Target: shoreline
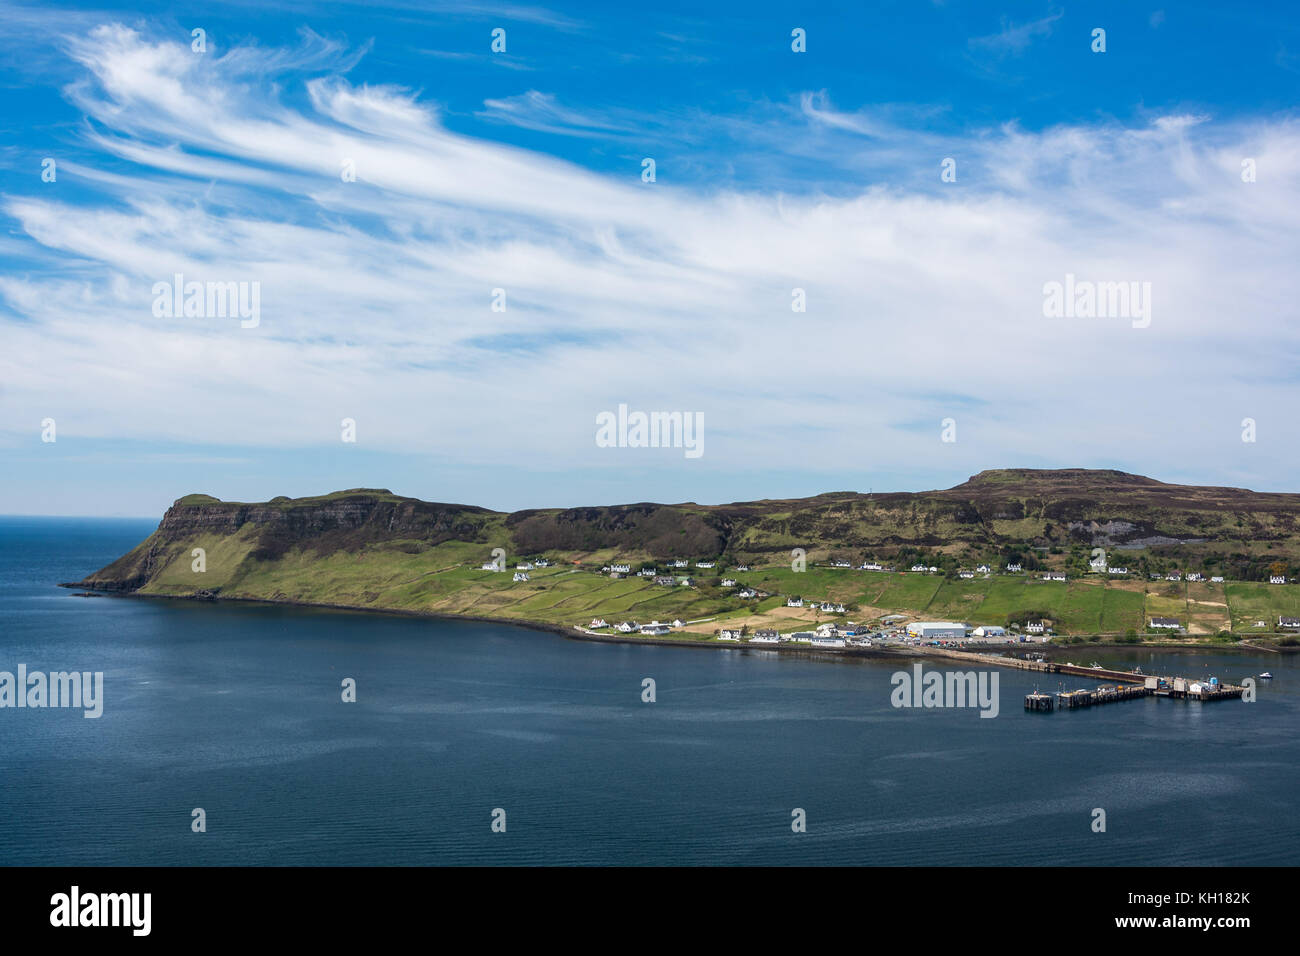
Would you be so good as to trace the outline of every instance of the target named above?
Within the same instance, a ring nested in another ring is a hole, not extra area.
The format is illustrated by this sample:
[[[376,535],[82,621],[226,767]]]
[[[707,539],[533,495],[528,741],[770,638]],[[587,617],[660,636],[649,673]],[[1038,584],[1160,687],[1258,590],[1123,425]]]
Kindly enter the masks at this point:
[[[997,653],[1020,647],[1033,647],[1044,653],[1049,649],[1056,655],[1063,655],[1075,649],[1110,649],[1164,651],[1213,651],[1254,654],[1285,654],[1297,648],[1272,648],[1241,642],[1233,644],[1152,644],[1103,641],[1064,645],[1056,644],[1008,644],[990,645],[984,649],[933,648],[924,646],[824,648],[790,644],[754,645],[747,642],[728,642],[596,633],[578,625],[567,625],[529,619],[485,616],[283,599],[149,594],[91,587],[82,582],[58,583],[61,588],[80,588],[97,596],[243,605],[260,605],[368,613],[425,619],[513,625],[554,634],[577,641],[610,644],[772,652],[805,657],[827,657],[839,659],[964,656],[974,658],[996,658]],[[1009,661],[1023,661],[1010,656]]]
[[[841,657],[899,656],[899,650],[880,647],[864,648],[814,648],[809,646],[773,645],[754,646],[740,641],[734,644],[708,640],[668,639],[617,634],[601,635],[576,625],[566,625],[528,619],[495,617],[329,603],[264,598],[202,597],[183,595],[144,594],[136,592],[95,589],[76,583],[57,586],[82,588],[95,596],[203,603],[319,609],[437,620],[512,625],[553,634],[577,641],[596,643],[672,647],[689,647],[718,650],[742,649],[804,655],[827,655]]]

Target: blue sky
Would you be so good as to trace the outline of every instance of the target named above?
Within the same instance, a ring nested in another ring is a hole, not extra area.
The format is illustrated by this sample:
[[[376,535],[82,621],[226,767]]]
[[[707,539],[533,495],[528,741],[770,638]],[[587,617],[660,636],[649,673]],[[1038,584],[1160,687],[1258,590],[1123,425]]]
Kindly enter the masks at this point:
[[[712,502],[854,490],[943,488],[990,467],[1114,467],[1177,481],[1296,491],[1297,229],[1300,206],[1300,28],[1288,4],[952,3],[654,5],[650,7],[528,3],[8,5],[0,7],[0,344],[0,513],[153,515],[188,491],[247,501],[364,486],[503,509],[648,500]],[[595,417],[619,406],[703,415],[705,450],[597,447]],[[255,328],[223,316],[159,317],[152,288],[180,271],[189,280],[258,284],[261,310]],[[1150,284],[1151,320],[1045,316],[1044,285],[1065,279]],[[791,51],[792,29],[806,30],[806,52]],[[356,421],[356,442],[341,441],[342,419]],[[1106,52],[1092,52],[1094,28],[1106,30]],[[807,311],[791,311],[793,289],[804,289]],[[506,31],[505,53],[490,50],[495,28]],[[55,420],[57,441],[41,441],[44,419]],[[492,311],[493,289],[505,289],[506,310]]]

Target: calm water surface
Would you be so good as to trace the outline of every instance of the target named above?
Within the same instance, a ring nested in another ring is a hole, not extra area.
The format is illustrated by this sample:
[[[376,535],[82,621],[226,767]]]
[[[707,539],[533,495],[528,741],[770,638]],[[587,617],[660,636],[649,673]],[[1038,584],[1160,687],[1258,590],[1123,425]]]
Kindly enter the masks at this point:
[[[78,597],[54,584],[80,578],[128,550],[152,530],[153,521],[0,518],[0,669],[104,671],[104,716],[93,721],[76,710],[0,709],[0,864],[165,864],[1293,864],[1300,849],[1299,669],[1293,656],[1080,650],[1081,660],[1232,680],[1270,669],[1257,704],[1140,700],[1075,713],[1025,714],[1021,698],[1035,687],[1034,675],[1000,671],[1001,715],[981,720],[974,710],[898,710],[889,703],[894,663],[798,660],[752,649],[696,650],[583,643],[515,627],[269,607]],[[357,679],[358,702],[340,702],[342,678]],[[1107,833],[1090,832],[1091,810],[1107,810]],[[642,678],[657,681],[657,703],[640,702]],[[806,810],[808,832],[791,833],[791,809]],[[206,810],[208,833],[189,830],[194,807]],[[507,812],[507,833],[490,832],[491,812]]]

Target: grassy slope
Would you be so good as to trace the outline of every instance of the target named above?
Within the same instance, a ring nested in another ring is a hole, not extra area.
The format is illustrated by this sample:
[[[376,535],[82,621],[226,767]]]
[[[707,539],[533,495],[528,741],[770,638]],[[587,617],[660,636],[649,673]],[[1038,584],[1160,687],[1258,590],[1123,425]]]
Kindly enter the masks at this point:
[[[427,505],[411,520],[412,501],[383,490],[356,489],[310,498],[239,504],[194,494],[179,500],[175,521],[88,581],[129,589],[146,580],[141,593],[180,596],[215,590],[223,597],[296,601],[569,623],[595,618],[776,621],[793,627],[825,616],[784,608],[784,594],[857,606],[846,617],[862,620],[897,611],[921,618],[1000,624],[1014,611],[1040,610],[1067,632],[1121,634],[1131,628],[1141,633],[1152,615],[1177,617],[1195,633],[1212,633],[1226,626],[1249,633],[1259,619],[1271,630],[1279,615],[1300,615],[1300,589],[1251,583],[1207,584],[1072,576],[1066,585],[1012,575],[958,581],[917,574],[884,574],[818,566],[831,557],[888,559],[891,547],[909,543],[955,555],[966,566],[995,557],[1006,545],[1038,542],[1041,559],[1058,566],[1089,532],[1067,529],[1071,522],[1120,518],[1141,522],[1142,533],[1207,538],[1164,554],[1178,566],[1197,566],[1195,555],[1234,551],[1280,557],[1300,553],[1300,497],[1170,485],[1112,472],[986,472],[948,491],[872,496],[841,492],[804,500],[752,502],[717,507],[640,505],[504,514],[459,506]],[[734,577],[780,597],[746,602],[705,582],[725,568],[698,573],[697,588],[661,588],[639,577],[614,582],[590,569],[618,558],[633,564],[675,551],[689,527],[696,540],[723,540],[729,553],[756,566]],[[409,525],[370,520],[360,530],[290,535],[280,548],[269,529],[332,506],[353,507],[359,498],[380,502]],[[494,545],[507,548],[511,565],[530,534],[534,544],[562,565],[532,572],[528,583],[479,570]],[[273,511],[229,534],[208,531],[195,514],[214,516],[246,507]],[[807,572],[795,574],[786,562],[792,547],[808,549]],[[193,548],[207,551],[206,573],[191,570]],[[389,539],[393,527],[419,527],[411,539]],[[569,545],[552,548],[539,542],[568,535]]]
[[[771,619],[787,629],[838,615],[784,609],[784,597],[742,602],[732,590],[707,586],[700,577],[696,587],[660,587],[639,576],[616,580],[565,564],[532,571],[528,582],[512,582],[512,572],[494,573],[479,569],[488,552],[482,545],[451,541],[412,553],[402,548],[416,543],[397,540],[370,545],[355,553],[339,552],[324,556],[295,548],[275,562],[253,559],[253,535],[242,533],[227,537],[199,534],[171,544],[166,561],[141,594],[184,596],[203,590],[218,590],[224,598],[322,603],[572,624],[603,616],[610,620],[749,619],[756,609],[780,615]],[[1063,584],[1012,575],[954,581],[922,574],[886,574],[812,566],[800,574],[783,565],[736,574],[742,582],[782,596],[796,594],[858,606],[843,617],[867,619],[895,611],[919,617],[1000,625],[1012,611],[1041,610],[1068,633],[1123,633],[1130,629],[1142,632],[1150,615],[1175,617],[1203,633],[1214,633],[1230,621],[1235,629],[1251,632],[1257,619],[1275,623],[1278,615],[1300,615],[1300,588],[1248,583],[1200,584],[1075,579]],[[206,548],[207,572],[192,571],[191,548]]]

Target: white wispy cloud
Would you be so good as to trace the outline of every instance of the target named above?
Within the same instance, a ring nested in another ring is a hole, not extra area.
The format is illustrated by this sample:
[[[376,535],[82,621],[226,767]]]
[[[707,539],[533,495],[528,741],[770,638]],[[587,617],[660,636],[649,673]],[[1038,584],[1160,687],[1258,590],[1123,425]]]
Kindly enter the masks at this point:
[[[516,96],[485,100],[483,109],[475,114],[480,118],[533,130],[571,136],[592,137],[606,137],[630,134],[638,130],[629,122],[622,122],[606,117],[582,112],[563,106],[554,95],[534,90]]]
[[[636,163],[618,177],[445,128],[431,92],[349,82],[352,53],[309,35],[297,51],[247,47],[206,56],[113,23],[67,39],[67,49],[86,74],[67,94],[89,119],[84,142],[106,161],[65,165],[58,185],[1,200],[33,268],[0,276],[5,350],[0,355],[8,440],[48,414],[60,418],[60,435],[272,447],[336,444],[340,418],[356,418],[360,445],[388,452],[440,453],[464,466],[621,469],[629,460],[593,446],[595,413],[618,406],[704,411],[709,435],[699,467],[741,472],[833,458],[839,471],[866,474],[884,456],[936,469],[962,455],[980,465],[1111,460],[1138,447],[1158,474],[1197,454],[1242,468],[1237,422],[1255,416],[1279,442],[1300,437],[1285,411],[1293,397],[1300,130],[1292,119],[1156,115],[1139,127],[1102,123],[1029,132],[1012,124],[956,138],[909,129],[894,110],[840,111],[817,92],[728,131],[771,158],[862,170],[861,186],[833,191],[689,186],[662,169],[659,183],[643,183]],[[1041,287],[1070,273],[1085,279],[1150,281],[1155,304],[1150,328],[1134,330],[1126,320],[1044,319]],[[261,282],[262,325],[246,330],[230,319],[155,319],[150,287],[180,272],[188,278]],[[536,92],[488,102],[489,118],[550,124],[565,132],[623,127]],[[1295,456],[1274,451],[1247,467],[1288,469]],[[958,419],[957,446],[938,442],[940,418]],[[308,94],[294,108],[275,91],[293,82]],[[939,182],[941,158],[957,158],[957,182]],[[1258,182],[1241,182],[1242,158],[1257,161]],[[790,311],[793,288],[807,290],[807,313]],[[490,311],[492,289],[506,289],[508,311]],[[343,161],[355,164],[356,183],[340,180]],[[666,456],[637,465],[684,468]]]
[[[1064,16],[1064,11],[1057,11],[1036,20],[1018,24],[1009,21],[1003,17],[1001,29],[995,33],[970,38],[968,45],[974,50],[985,51],[998,56],[1021,55],[1035,40],[1051,36],[1056,22]]]

